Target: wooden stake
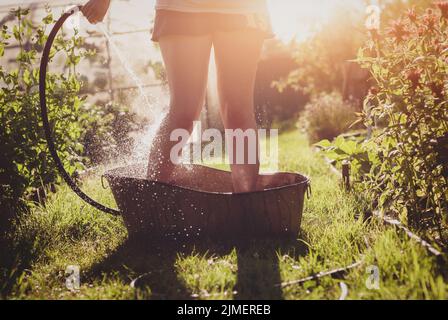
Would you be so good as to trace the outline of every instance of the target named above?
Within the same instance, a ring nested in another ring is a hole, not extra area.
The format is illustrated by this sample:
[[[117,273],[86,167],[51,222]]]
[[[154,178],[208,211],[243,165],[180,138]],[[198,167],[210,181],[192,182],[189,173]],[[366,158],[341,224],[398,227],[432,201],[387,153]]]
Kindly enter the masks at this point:
[[[351,190],[350,171],[350,162],[348,161],[344,161],[342,164],[342,180],[343,186],[347,192]]]

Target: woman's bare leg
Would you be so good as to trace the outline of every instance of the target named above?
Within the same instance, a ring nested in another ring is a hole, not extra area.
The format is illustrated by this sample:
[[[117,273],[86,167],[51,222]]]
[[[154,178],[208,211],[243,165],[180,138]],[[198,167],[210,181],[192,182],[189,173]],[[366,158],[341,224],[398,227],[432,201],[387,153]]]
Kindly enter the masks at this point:
[[[184,36],[167,36],[160,39],[160,46],[167,74],[170,93],[170,108],[168,113],[162,124],[151,148],[147,173],[148,179],[159,181],[170,181],[175,166],[170,159],[170,154],[171,150],[178,142],[170,142],[170,136],[173,131],[177,129],[185,129],[191,133],[194,121],[199,118],[204,102],[208,74],[208,70],[212,41],[211,36],[200,36],[196,37]]]
[[[247,192],[254,191],[256,188],[260,165],[258,151],[259,151],[257,129],[254,110],[254,89],[257,67],[263,43],[263,37],[259,33],[252,31],[242,31],[237,32],[225,32],[217,34],[213,37],[218,77],[218,84],[222,118],[226,129],[241,129],[244,131],[251,129],[255,131],[256,147],[256,163],[252,164],[248,162],[250,152],[254,152],[246,141],[244,146],[245,160],[244,164],[236,164],[236,145],[234,140],[234,146],[233,159],[231,159],[232,178],[235,192]]]

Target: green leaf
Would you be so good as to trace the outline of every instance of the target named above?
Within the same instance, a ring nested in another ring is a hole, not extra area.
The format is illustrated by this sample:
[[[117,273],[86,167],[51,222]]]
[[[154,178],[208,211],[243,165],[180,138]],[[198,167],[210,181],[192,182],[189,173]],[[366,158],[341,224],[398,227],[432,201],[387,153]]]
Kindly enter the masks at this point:
[[[54,14],[50,13],[42,19],[42,22],[47,25],[52,23],[54,22],[53,15]]]
[[[355,141],[349,140],[351,141],[346,141],[340,145],[340,149],[345,152],[345,153],[350,155],[354,154],[357,149],[357,142]]]
[[[315,144],[314,145],[314,146],[324,148],[328,148],[332,146],[332,143],[328,140],[323,140]]]
[[[28,69],[24,69],[26,70],[23,73],[23,80],[24,82],[28,87],[31,83],[31,77],[30,77],[31,75],[29,70]]]

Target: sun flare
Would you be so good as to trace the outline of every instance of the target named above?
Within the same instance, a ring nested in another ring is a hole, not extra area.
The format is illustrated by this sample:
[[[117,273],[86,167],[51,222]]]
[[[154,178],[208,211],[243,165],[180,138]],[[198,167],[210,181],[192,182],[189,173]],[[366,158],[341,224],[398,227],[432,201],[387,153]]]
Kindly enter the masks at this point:
[[[268,5],[274,31],[278,38],[287,41],[293,38],[300,40],[307,38],[315,28],[329,19],[334,11],[337,7],[358,7],[363,5],[362,0],[342,0],[338,1],[330,0],[321,0],[317,1],[307,0],[268,0]]]

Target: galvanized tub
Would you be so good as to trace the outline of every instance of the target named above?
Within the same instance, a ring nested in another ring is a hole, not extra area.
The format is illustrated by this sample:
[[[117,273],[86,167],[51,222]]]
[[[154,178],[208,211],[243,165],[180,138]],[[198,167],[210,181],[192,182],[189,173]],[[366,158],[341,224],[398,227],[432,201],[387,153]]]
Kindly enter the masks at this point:
[[[303,175],[291,173],[280,173],[273,175],[261,175],[262,183],[267,187],[264,191],[236,194],[232,193],[231,173],[193,164],[183,171],[180,182],[176,185],[145,180],[146,166],[136,165],[107,171],[104,175],[110,186],[127,228],[130,234],[156,238],[187,239],[207,238],[230,239],[268,237],[296,237],[300,229],[305,197],[311,181]]]

